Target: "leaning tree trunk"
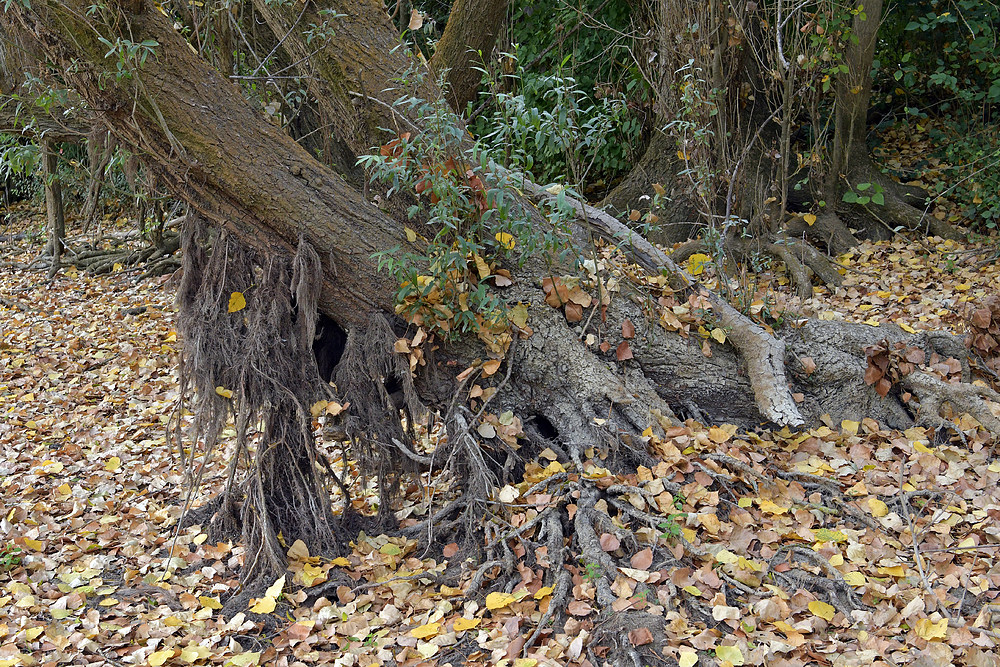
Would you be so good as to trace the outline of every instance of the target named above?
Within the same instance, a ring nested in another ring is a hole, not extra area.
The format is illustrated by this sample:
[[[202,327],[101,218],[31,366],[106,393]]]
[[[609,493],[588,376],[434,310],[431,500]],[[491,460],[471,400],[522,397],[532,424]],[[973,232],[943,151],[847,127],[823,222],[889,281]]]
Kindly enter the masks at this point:
[[[244,573],[251,591],[282,568],[284,553],[276,535],[335,551],[339,537],[318,471],[309,412],[311,396],[326,391],[310,353],[318,310],[348,332],[335,373],[337,387],[351,403],[346,429],[361,443],[359,454],[389,478],[407,461],[420,468],[440,467],[440,455],[454,462],[467,495],[461,503],[473,528],[493,507],[484,495],[537,449],[549,447],[565,464],[582,471],[589,447],[605,445],[610,452],[607,464],[624,467],[653,463],[643,432],[663,435],[678,415],[754,427],[766,414],[791,425],[829,413],[835,420],[873,416],[891,425],[911,425],[915,417],[894,393],[883,399],[865,383],[865,347],[883,337],[930,349],[942,343],[896,330],[816,322],[787,333],[784,341],[751,333],[725,305],[690,282],[679,286],[698,308],[711,307],[719,322],[732,322],[727,338],[742,350],[665,330],[649,296],[628,284],[607,299],[595,291],[592,318],[569,324],[563,309],[547,306],[541,280],[560,270],[537,260],[510,267],[514,280],[504,298],[529,305],[527,325],[514,335],[499,373],[476,380],[482,390],[493,389],[489,414],[510,410],[508,442],[481,429],[487,405],[468,410],[468,384],[455,373],[488,356],[473,336],[439,342],[413,380],[406,357],[393,352],[406,326],[393,316],[395,283],[379,270],[373,253],[397,246],[415,251],[401,220],[389,217],[257,113],[228,80],[194,54],[167,18],[144,3],[104,24],[87,25],[86,1],[50,2],[10,8],[22,33],[38,40],[52,62],[122,142],[133,147],[159,179],[216,231],[187,228],[185,276],[179,297],[185,331],[185,377],[195,385],[205,447],[214,446],[228,414],[235,414],[240,447],[251,446],[253,426],[260,425],[255,472],[241,495],[226,495],[225,503],[243,498],[244,536],[251,558]],[[635,513],[623,499],[629,489],[602,488],[591,480],[552,476],[577,486],[576,500],[558,502],[541,514],[552,555],[553,609],[566,602],[570,579],[562,566],[580,558],[596,564],[597,599],[610,616],[617,561],[599,548],[593,526],[610,524],[607,506]],[[447,452],[422,453],[404,430],[390,389],[398,387],[411,416],[420,410],[416,396],[448,417]],[[155,55],[120,79],[104,76],[106,48],[97,35],[113,42],[119,36],[159,42]],[[645,240],[619,237],[648,272],[682,274]],[[484,544],[485,560],[473,579],[475,591],[489,569],[500,564],[517,577],[505,538]],[[906,386],[929,407],[939,406],[948,387],[917,377]],[[349,75],[393,72],[397,56],[374,50]],[[1000,424],[983,407],[978,388],[962,384],[965,401],[988,428],[1000,431]],[[364,33],[374,41],[391,41],[391,24],[379,14]],[[622,230],[577,202],[598,233],[611,237]],[[789,376],[768,396],[755,396],[765,364],[770,378]],[[341,35],[344,52],[356,51],[349,18]],[[641,660],[634,648],[622,648],[619,665]],[[804,394],[798,408],[780,399],[790,389]],[[710,558],[706,551],[686,542],[683,549],[693,558]],[[746,354],[755,339],[769,343],[756,357]],[[389,80],[368,83],[368,96],[383,89]],[[586,345],[591,332],[608,346]]]

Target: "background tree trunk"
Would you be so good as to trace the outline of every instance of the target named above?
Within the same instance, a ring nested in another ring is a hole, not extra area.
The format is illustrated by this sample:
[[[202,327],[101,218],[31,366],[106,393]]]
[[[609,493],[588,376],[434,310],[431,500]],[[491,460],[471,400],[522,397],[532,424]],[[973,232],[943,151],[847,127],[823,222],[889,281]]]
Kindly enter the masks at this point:
[[[897,227],[920,231],[946,238],[959,239],[963,236],[955,227],[914,207],[914,199],[894,181],[882,173],[873,162],[867,143],[868,126],[867,119],[872,83],[872,66],[883,6],[883,0],[875,0],[858,3],[852,25],[852,37],[843,54],[849,72],[838,77],[835,104],[835,133],[833,139],[831,168],[825,194],[826,201],[836,202],[842,216],[850,222],[850,226],[863,229],[872,238],[890,238]],[[864,194],[870,194],[877,186],[883,190],[884,204],[848,207],[842,201],[842,195],[863,183],[872,185]]]
[[[447,69],[448,97],[449,103],[457,113],[462,114],[469,103],[475,100],[483,73],[478,69],[488,65],[507,9],[507,0],[454,0],[443,34],[430,61],[431,70],[438,74]]]
[[[58,154],[53,141],[46,139],[42,141],[42,151],[45,198],[46,203],[48,240],[47,253],[51,257],[51,262],[48,272],[48,278],[53,278],[59,271],[64,247],[65,229],[65,217],[63,203],[61,183],[58,174]]]

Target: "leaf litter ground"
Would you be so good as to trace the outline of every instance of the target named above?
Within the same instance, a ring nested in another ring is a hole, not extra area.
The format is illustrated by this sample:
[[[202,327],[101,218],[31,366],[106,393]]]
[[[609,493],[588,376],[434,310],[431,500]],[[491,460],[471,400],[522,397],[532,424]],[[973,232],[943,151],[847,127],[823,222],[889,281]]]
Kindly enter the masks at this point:
[[[288,544],[291,570],[246,611],[226,620],[218,610],[237,588],[243,548],[230,543],[210,544],[199,526],[176,530],[186,486],[179,455],[166,427],[177,410],[173,285],[163,278],[138,281],[127,270],[96,278],[70,270],[51,282],[7,264],[0,272],[0,491],[0,665],[319,665],[430,664],[601,665],[610,648],[601,642],[614,618],[597,610],[594,563],[571,563],[566,623],[539,629],[555,593],[546,585],[547,549],[532,544],[533,527],[511,543],[522,581],[508,590],[491,590],[488,577],[476,596],[465,595],[476,570],[456,544],[426,554],[413,538],[360,534],[349,555],[330,561]],[[829,423],[806,431],[739,433],[732,427],[689,422],[648,443],[659,464],[613,477],[596,449],[580,469],[566,468],[545,454],[526,468],[524,480],[498,489],[497,535],[526,526],[578,478],[620,493],[621,502],[608,512],[615,520],[598,535],[601,550],[631,567],[619,567],[612,608],[663,617],[662,633],[634,627],[621,640],[652,651],[666,665],[995,665],[1000,635],[993,630],[1000,579],[1000,462],[992,460],[995,443],[973,419],[955,415],[966,441],[942,439],[929,429],[885,430],[873,421]],[[970,306],[997,290],[998,270],[987,262],[991,247],[932,240],[866,244],[844,257],[846,284],[803,303],[787,295],[783,273],[759,276],[760,308],[796,310],[822,318],[958,332]],[[448,480],[436,476],[412,484],[396,509],[402,526],[415,524],[448,495]],[[370,486],[354,490],[358,509],[370,511],[379,494]],[[224,477],[223,463],[216,459],[205,468],[207,492]],[[40,249],[24,241],[4,254],[24,262]],[[255,613],[279,613],[277,629],[264,632]],[[654,562],[652,544],[666,548],[675,560]]]

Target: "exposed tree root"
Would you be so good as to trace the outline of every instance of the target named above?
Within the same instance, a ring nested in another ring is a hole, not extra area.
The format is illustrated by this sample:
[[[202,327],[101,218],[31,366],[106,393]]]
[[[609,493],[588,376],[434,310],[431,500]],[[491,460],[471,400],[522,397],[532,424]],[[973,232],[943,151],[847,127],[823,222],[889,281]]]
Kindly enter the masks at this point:
[[[758,408],[765,418],[779,425],[800,426],[804,421],[788,389],[784,368],[784,343],[738,311],[721,297],[700,287],[694,279],[676,265],[669,256],[611,216],[597,209],[567,197],[567,201],[576,209],[579,217],[602,235],[614,241],[627,243],[633,257],[639,265],[656,274],[664,270],[677,280],[682,288],[696,290],[709,300],[719,324],[726,330],[728,338],[746,361],[748,372]],[[548,198],[552,195],[534,183],[525,183],[526,190],[535,198]]]
[[[918,414],[918,422],[938,428],[945,426],[951,428],[961,436],[963,430],[951,422],[952,418],[964,414],[969,414],[992,433],[1000,433],[1000,419],[990,408],[986,401],[991,401],[995,404],[1000,404],[1000,395],[988,387],[965,383],[957,384],[946,383],[926,372],[914,372],[906,376],[903,382],[915,396],[919,397]],[[946,404],[950,404],[950,409],[946,409]]]

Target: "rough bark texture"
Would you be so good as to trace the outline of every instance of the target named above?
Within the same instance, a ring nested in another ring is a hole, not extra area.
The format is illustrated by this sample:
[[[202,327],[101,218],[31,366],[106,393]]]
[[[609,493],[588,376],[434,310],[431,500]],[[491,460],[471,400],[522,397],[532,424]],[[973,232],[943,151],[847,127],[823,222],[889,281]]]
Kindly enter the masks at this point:
[[[498,34],[507,9],[507,0],[456,0],[452,6],[443,35],[438,42],[430,64],[432,71],[439,73],[447,69],[448,97],[451,107],[461,114],[477,94],[482,74],[477,68],[481,68],[490,60]]]

